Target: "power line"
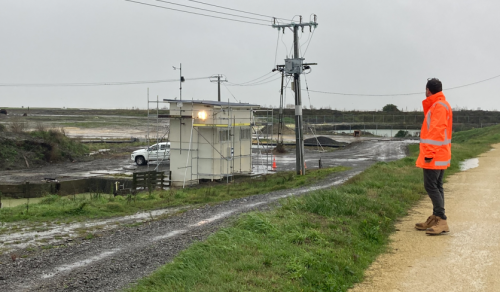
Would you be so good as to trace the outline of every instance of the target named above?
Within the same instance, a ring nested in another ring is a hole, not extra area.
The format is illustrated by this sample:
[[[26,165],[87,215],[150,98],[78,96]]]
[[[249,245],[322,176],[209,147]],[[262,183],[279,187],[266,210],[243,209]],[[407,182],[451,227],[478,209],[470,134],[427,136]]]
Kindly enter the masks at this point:
[[[264,82],[256,83],[245,85],[229,84],[227,85],[230,86],[256,86],[266,84],[277,80],[281,78],[282,77],[277,77],[277,78]],[[262,81],[264,81],[263,79]]]
[[[267,81],[265,81],[271,78],[275,77],[276,74],[275,74],[256,82],[245,84],[240,84],[230,83],[229,86],[253,86],[265,84],[279,79],[280,77]]]
[[[350,93],[330,92],[324,91],[308,90],[311,92],[326,94],[334,95],[353,96],[379,97],[396,96],[400,96],[421,95],[425,93],[423,92],[404,93],[392,94],[364,94]],[[442,89],[445,90],[452,90],[456,89],[470,86],[485,82],[491,80],[495,79],[500,77],[500,75],[497,75],[492,77],[471,83],[453,87]]]
[[[123,0],[125,1],[143,5],[159,8],[186,13],[191,14],[208,17],[226,20],[243,23],[245,23],[263,26],[270,26],[263,24],[254,22],[239,20],[228,18],[210,15],[199,13],[182,10],[178,9],[170,8],[162,6],[151,4],[136,1],[128,0]]]
[[[391,94],[362,94],[350,93],[330,92],[325,91],[309,90],[311,92],[326,94],[334,95],[353,96],[369,96],[373,97],[396,96],[400,96],[417,95],[421,95],[422,93],[423,92],[413,93]]]
[[[280,76],[276,78],[265,82],[251,84],[247,85],[242,85],[245,86],[256,86],[266,84],[280,79],[282,77]],[[265,78],[268,79],[270,78]],[[264,81],[263,79],[262,81]]]
[[[209,12],[222,14],[232,16],[244,18],[249,19],[266,22],[270,22],[270,20],[268,19],[266,20],[252,17],[242,16],[234,14],[226,13],[213,10],[210,10],[196,7],[187,5],[180,4],[162,0],[156,0],[156,1],[165,3],[189,8],[194,9],[205,11]]]
[[[306,89],[308,96],[310,107],[310,109],[312,109],[312,105],[310,97],[309,89],[308,86],[307,79],[306,75],[308,74],[303,74],[304,78],[305,78],[306,88]]]
[[[214,7],[225,9],[238,12],[245,13],[258,16],[273,18],[283,20],[290,21],[292,20],[281,18],[265,15],[249,12],[241,10],[234,9],[222,6],[220,6],[203,2],[194,0],[188,0],[188,1],[197,3]]]
[[[451,90],[455,89],[469,86],[484,82],[500,77],[500,75],[496,75],[496,76],[479,81],[463,85],[458,86],[445,89],[446,90]]]
[[[306,55],[308,49],[313,37],[314,33],[316,30],[317,29],[314,29],[310,36],[306,49],[303,54],[303,57],[305,57],[305,53]]]
[[[236,102],[241,102],[239,101],[238,101],[234,95],[224,83],[223,84],[223,85],[226,89],[231,95],[234,99]]]
[[[271,71],[272,72],[269,72],[264,75],[252,80],[241,83],[237,83],[229,82],[230,84],[239,85],[243,85],[254,82],[255,81],[267,76],[270,74],[271,74],[275,73]],[[261,81],[256,81],[259,82]]]
[[[20,83],[0,84],[0,87],[76,87],[81,86],[79,87],[90,86],[114,86],[125,85],[148,84],[162,83],[175,82],[179,82],[179,79],[168,79],[164,80],[157,80],[135,81],[113,82],[105,82],[83,83]],[[195,80],[208,79],[211,77],[199,77],[195,78],[185,78],[185,80]]]
[[[277,56],[279,44],[280,34],[280,30],[278,30],[278,36],[276,46],[275,55],[274,66],[276,66],[277,62]]]

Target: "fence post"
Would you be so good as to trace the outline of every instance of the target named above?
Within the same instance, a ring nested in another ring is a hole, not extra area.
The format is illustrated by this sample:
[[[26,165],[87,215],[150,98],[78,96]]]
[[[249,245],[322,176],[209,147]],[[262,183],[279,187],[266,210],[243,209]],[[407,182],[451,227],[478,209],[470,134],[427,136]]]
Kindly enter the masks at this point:
[[[28,199],[30,196],[30,184],[29,182],[25,182],[25,195]]]
[[[164,173],[161,173],[160,176],[160,189],[163,190],[164,188]]]
[[[137,173],[133,173],[132,189],[135,193],[137,189]],[[117,191],[118,193],[118,189],[117,187]]]

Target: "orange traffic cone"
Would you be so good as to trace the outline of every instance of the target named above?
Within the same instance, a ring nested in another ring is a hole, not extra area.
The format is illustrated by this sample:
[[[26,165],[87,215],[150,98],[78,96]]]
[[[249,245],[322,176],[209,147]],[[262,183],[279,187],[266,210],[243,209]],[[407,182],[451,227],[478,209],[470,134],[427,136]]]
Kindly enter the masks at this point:
[[[304,168],[307,169],[306,162],[304,159]]]
[[[277,167],[274,155],[273,157],[273,161],[272,168],[274,171]]]

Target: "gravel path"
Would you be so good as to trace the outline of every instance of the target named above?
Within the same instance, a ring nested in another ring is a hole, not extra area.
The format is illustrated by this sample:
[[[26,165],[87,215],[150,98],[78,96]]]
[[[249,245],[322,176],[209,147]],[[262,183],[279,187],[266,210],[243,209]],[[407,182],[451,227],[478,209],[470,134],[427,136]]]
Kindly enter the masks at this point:
[[[432,212],[432,204],[428,198],[421,201],[396,227],[398,231],[390,237],[392,242],[389,253],[381,255],[365,273],[366,280],[349,291],[354,292],[364,292],[369,291],[384,292],[389,291],[393,292],[402,291],[409,292],[442,291],[493,292],[500,291],[500,280],[499,276],[500,264],[500,197],[498,196],[500,187],[500,144],[496,144],[492,151],[482,154],[479,158],[479,166],[459,173],[449,177],[444,185],[447,217],[451,233],[440,236],[428,236],[414,229],[414,223],[424,221]]]
[[[351,170],[333,175],[327,179],[312,186],[289,190],[285,190],[228,201],[215,206],[206,206],[202,208],[189,210],[179,215],[146,223],[138,227],[126,227],[122,225],[110,230],[104,231],[91,240],[81,240],[67,241],[50,249],[38,248],[32,251],[18,250],[14,261],[9,254],[0,255],[0,291],[116,291],[128,286],[171,260],[181,251],[195,241],[202,240],[232,220],[239,214],[253,210],[262,210],[276,205],[278,200],[290,196],[302,195],[314,190],[335,187],[377,161],[386,161],[401,158],[405,155],[406,143],[401,141],[391,142],[381,142],[359,143],[340,151],[335,151],[338,161],[331,157],[328,163],[352,166]]]

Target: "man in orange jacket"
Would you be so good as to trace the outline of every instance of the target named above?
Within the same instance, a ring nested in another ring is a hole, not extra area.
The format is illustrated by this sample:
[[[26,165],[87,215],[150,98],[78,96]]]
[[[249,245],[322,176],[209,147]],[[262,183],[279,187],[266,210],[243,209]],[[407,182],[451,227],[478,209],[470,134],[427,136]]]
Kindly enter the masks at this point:
[[[426,230],[426,234],[434,235],[443,234],[449,232],[449,228],[447,224],[447,218],[445,214],[444,201],[443,180],[444,170],[450,166],[451,156],[452,120],[452,110],[442,91],[442,82],[435,78],[428,79],[426,87],[426,99],[422,102],[424,111],[425,118],[420,133],[420,153],[416,163],[416,167],[423,168],[424,180],[424,186],[433,204],[433,213],[425,222],[416,224],[415,228],[419,230]]]

